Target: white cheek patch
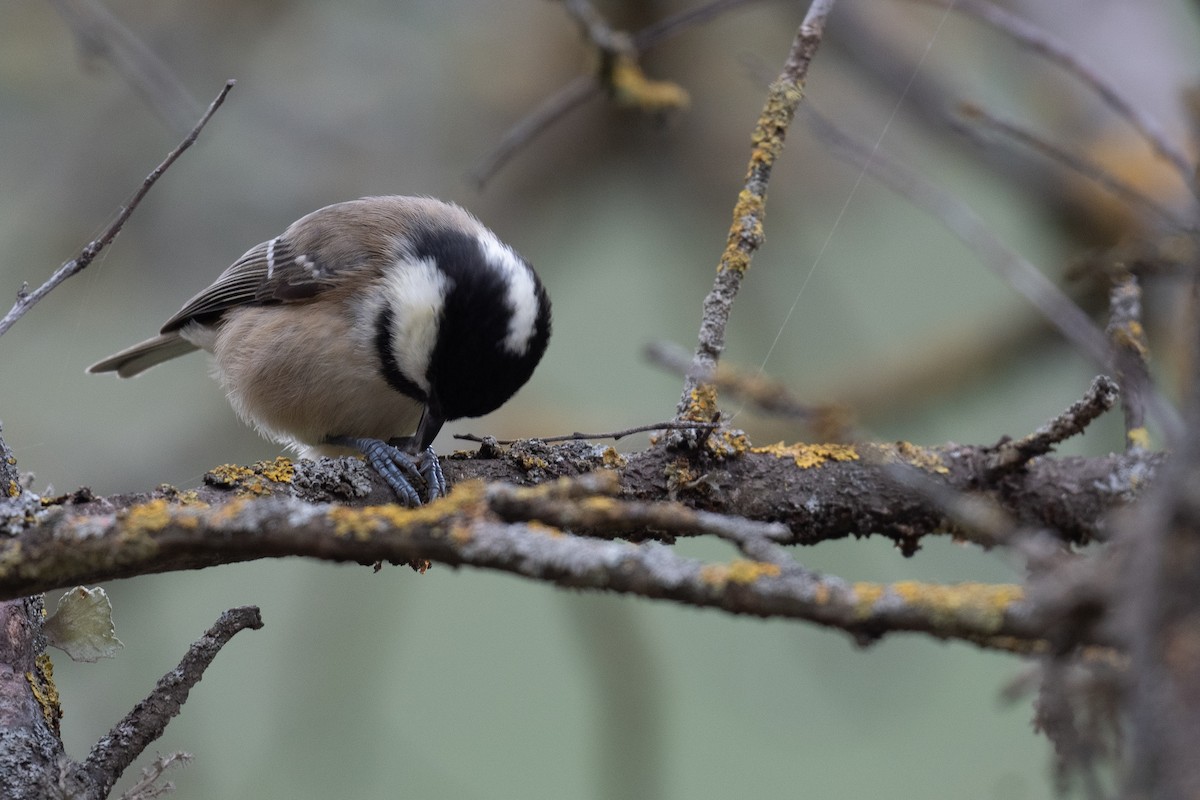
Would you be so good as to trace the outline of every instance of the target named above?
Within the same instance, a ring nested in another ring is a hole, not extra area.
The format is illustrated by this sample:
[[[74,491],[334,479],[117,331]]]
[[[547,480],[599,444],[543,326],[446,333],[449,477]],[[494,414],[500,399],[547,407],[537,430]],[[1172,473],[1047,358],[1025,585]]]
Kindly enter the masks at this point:
[[[511,313],[506,336],[502,344],[505,349],[515,355],[521,356],[527,351],[530,339],[534,336],[538,312],[538,305],[535,282],[531,271],[515,252],[489,231],[482,231],[477,238],[485,260],[503,275],[507,286],[506,303]]]
[[[392,311],[392,342],[393,356],[401,372],[427,393],[430,389],[427,373],[431,357],[437,342],[439,324],[446,296],[450,288],[450,279],[439,269],[431,257],[403,263],[385,274],[385,289]]]

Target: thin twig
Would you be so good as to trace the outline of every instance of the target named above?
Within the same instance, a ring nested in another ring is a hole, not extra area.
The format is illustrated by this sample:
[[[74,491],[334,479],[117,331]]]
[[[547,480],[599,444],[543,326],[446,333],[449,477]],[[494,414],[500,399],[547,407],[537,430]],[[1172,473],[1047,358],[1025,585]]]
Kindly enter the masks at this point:
[[[927,472],[911,464],[896,460],[882,462],[880,466],[881,475],[897,486],[902,487],[933,506],[952,524],[955,536],[985,547],[991,547],[1010,542],[1018,527],[1010,514],[991,498],[948,485]]]
[[[727,363],[718,364],[712,371],[695,370],[692,353],[681,347],[670,343],[658,342],[645,347],[645,356],[653,363],[704,384],[711,384],[721,392],[740,397],[765,414],[799,420],[818,433],[819,438],[826,440],[845,441],[856,437],[850,435],[851,415],[847,409],[838,406],[805,404],[783,383],[758,373],[739,369]]]
[[[962,103],[959,107],[960,114],[968,121],[998,133],[1032,149],[1064,167],[1095,183],[1132,207],[1147,209],[1172,228],[1185,232],[1195,232],[1195,224],[1180,217],[1171,210],[1115,175],[1100,165],[1050,142],[1035,133],[1009,121],[1001,119],[972,103]]]
[[[987,466],[988,477],[994,478],[1001,474],[1019,469],[1033,458],[1050,452],[1057,443],[1083,432],[1090,423],[1116,405],[1119,394],[1117,383],[1109,377],[1102,375],[1095,378],[1083,398],[1073,404],[1061,414],[1020,440],[1008,440],[997,445]]]
[[[546,443],[598,439],[609,439],[618,440],[626,436],[638,433],[668,430],[688,430],[703,429],[710,430],[718,427],[717,423],[705,423],[670,421],[637,426],[613,432],[603,433],[594,433],[576,432],[569,434],[546,437],[536,437],[539,441]],[[519,439],[509,440],[467,433],[453,435],[455,439],[480,443],[491,442],[498,445],[511,445],[523,440]]]
[[[491,484],[485,492],[490,509],[509,522],[541,522],[562,529],[579,530],[592,537],[625,535],[631,533],[655,538],[664,534],[671,537],[713,535],[730,541],[742,548],[756,544],[789,541],[792,535],[787,526],[697,510],[675,502],[624,501],[615,499],[610,491],[590,496],[569,488],[574,479],[528,488],[502,484]],[[796,563],[781,547],[779,551],[790,565]],[[613,482],[617,486],[604,488],[620,488],[614,474]]]
[[[237,632],[246,629],[260,629],[263,625],[259,609],[253,605],[226,610],[204,635],[191,646],[176,668],[162,677],[152,692],[140,702],[94,746],[81,768],[89,773],[95,784],[104,788],[104,797],[124,771],[148,745],[160,737],[171,719],[178,714],[191,689],[201,678],[218,653]]]
[[[113,241],[147,193],[170,166],[194,143],[209,120],[220,106],[237,81],[229,80],[191,131],[144,180],[141,186],[113,221],[98,237],[85,246],[77,257],[59,267],[46,282],[32,292],[20,291],[12,309],[0,320],[0,336],[4,333],[33,306],[63,282],[89,266],[98,254]]]
[[[965,202],[879,151],[863,144],[812,111],[808,116],[814,133],[829,145],[835,155],[852,163],[935,218],[948,230],[970,247],[975,256],[1023,297],[1070,342],[1104,372],[1113,372],[1120,353],[1114,353],[1105,335],[1076,303],[1029,261],[1006,245]],[[1149,393],[1146,400],[1168,439],[1177,440],[1182,430],[1177,412],[1157,393]]]
[[[761,0],[714,0],[706,4],[684,10],[650,24],[632,35],[635,48],[640,53],[690,27],[703,24],[731,10]]]
[[[601,88],[594,75],[584,75],[574,79],[545,100],[532,112],[519,121],[503,135],[500,141],[491,151],[478,161],[468,174],[468,178],[477,188],[482,189],[500,169],[504,167],[512,157],[536,137],[575,108],[592,98],[601,94]]]
[[[1171,165],[1195,197],[1200,198],[1200,189],[1195,172],[1196,164],[1168,138],[1157,120],[1124,97],[1095,67],[1073,51],[1069,45],[1028,21],[990,2],[981,0],[917,0],[925,3],[949,8],[969,15],[1011,38],[1019,44],[1037,53],[1076,77],[1092,89],[1107,106],[1136,129],[1160,157]]]
[[[733,211],[733,220],[714,284],[704,302],[700,332],[693,362],[697,371],[713,371],[724,349],[726,326],[742,280],[763,240],[766,193],[773,167],[782,150],[787,133],[803,95],[808,69],[822,39],[825,21],[835,0],[813,0],[796,34],[782,72],[772,84],[752,137],[753,147],[744,185]],[[681,420],[713,421],[717,413],[715,388],[688,376],[685,381],[676,417]]]
[[[561,0],[563,6],[580,27],[582,33],[594,46],[603,51],[612,52],[633,47],[628,34],[614,30],[588,0]]]
[[[170,769],[175,766],[184,766],[192,760],[193,756],[186,752],[178,751],[164,756],[157,757],[152,764],[142,770],[142,778],[132,786],[121,796],[120,800],[148,800],[169,795],[174,789],[174,785],[170,781],[161,784],[157,781]]]

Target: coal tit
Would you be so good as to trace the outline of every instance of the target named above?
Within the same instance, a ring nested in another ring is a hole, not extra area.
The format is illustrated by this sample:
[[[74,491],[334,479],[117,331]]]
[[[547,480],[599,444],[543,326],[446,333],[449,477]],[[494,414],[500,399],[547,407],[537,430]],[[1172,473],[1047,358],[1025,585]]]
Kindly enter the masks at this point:
[[[425,197],[380,196],[329,205],[297,220],[282,234],[251,249],[163,325],[160,335],[104,359],[87,370],[129,377],[167,360],[201,348],[214,356],[214,371],[237,414],[269,438],[311,455],[362,454],[408,506],[446,494],[445,479],[431,443],[446,421],[490,413],[509,399],[528,379],[546,349],[550,333],[550,303],[542,283],[526,261],[460,206]]]

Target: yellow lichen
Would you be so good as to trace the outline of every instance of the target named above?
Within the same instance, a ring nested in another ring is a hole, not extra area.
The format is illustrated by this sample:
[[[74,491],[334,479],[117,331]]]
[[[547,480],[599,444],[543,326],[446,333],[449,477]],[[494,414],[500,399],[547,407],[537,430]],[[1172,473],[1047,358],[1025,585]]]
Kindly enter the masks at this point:
[[[771,87],[766,103],[757,123],[752,139],[751,169],[770,166],[775,162],[783,148],[785,132],[789,126],[803,95],[801,87],[794,83],[776,81]]]
[[[734,583],[743,584],[752,583],[763,577],[778,577],[781,573],[781,567],[776,564],[740,559],[732,562],[729,566],[729,580]]]
[[[48,654],[42,653],[35,658],[35,670],[24,673],[25,677],[48,725],[57,733],[62,715],[60,697],[53,678],[53,664]]]
[[[854,585],[853,590],[858,598],[858,615],[865,619],[871,615],[877,603],[890,597],[905,605],[920,609],[931,619],[936,627],[949,627],[969,618],[975,626],[987,632],[999,631],[1003,623],[1004,615],[1014,604],[1023,600],[1025,595],[1021,586],[1008,584],[961,583],[948,585],[906,581],[887,585],[860,583]]]
[[[124,523],[121,534],[123,538],[132,538],[148,533],[157,533],[174,521],[171,505],[166,499],[159,498],[150,500],[130,507],[124,513]]]
[[[751,442],[743,431],[735,429],[721,428],[706,438],[705,443],[709,452],[718,458],[727,459],[740,456],[752,449]]]
[[[1149,449],[1150,443],[1148,430],[1144,427],[1136,427],[1129,430],[1126,435],[1127,442],[1132,446],[1143,449]]]
[[[1148,358],[1148,350],[1144,329],[1138,320],[1128,320],[1123,324],[1117,325],[1110,329],[1110,335],[1116,345],[1126,350],[1134,353],[1142,359]]]
[[[258,462],[254,467],[266,478],[277,483],[291,483],[295,475],[295,468],[290,458],[280,456],[269,462]]]
[[[261,461],[248,468],[236,465],[221,465],[209,471],[208,478],[217,485],[233,488],[237,493],[252,496],[265,496],[274,493],[273,483],[291,483],[295,474],[294,466],[289,458],[278,457],[272,461]]]
[[[852,445],[830,443],[818,444],[797,443],[788,445],[781,441],[773,445],[752,448],[752,452],[771,455],[781,459],[792,458],[799,469],[808,469],[819,466],[829,461],[841,462],[858,460],[860,456],[856,448]]]
[[[701,581],[715,587],[720,588],[730,583],[746,585],[752,583],[763,577],[777,577],[781,572],[781,568],[777,565],[763,562],[738,559],[728,564],[708,564],[701,568],[700,573]]]
[[[14,498],[21,494],[21,486],[14,480],[10,480],[6,488],[6,492],[10,498]]]
[[[617,470],[623,469],[627,464],[626,459],[617,452],[612,446],[606,447],[601,457],[601,462],[602,466],[608,469]]]
[[[714,420],[718,411],[717,400],[717,392],[715,386],[708,384],[701,384],[691,390],[687,407],[682,418],[691,422],[710,422]]]
[[[182,506],[194,506],[207,507],[208,504],[201,500],[197,490],[187,490],[179,494],[175,501]]]
[[[673,499],[680,490],[693,488],[699,481],[704,476],[694,469],[685,458],[679,458],[665,465],[665,475],[667,482],[668,496]]]
[[[224,464],[216,467],[208,472],[212,476],[223,485],[234,486],[240,481],[254,476],[253,470],[239,465],[228,464]]]
[[[362,541],[369,540],[373,534],[389,529],[441,525],[462,513],[471,514],[479,511],[474,507],[484,502],[485,486],[482,481],[467,481],[456,485],[451,494],[432,503],[414,508],[407,508],[397,504],[356,508],[341,506],[333,506],[325,513],[333,524],[335,535],[343,537],[350,536]]]
[[[522,455],[519,459],[518,463],[521,468],[527,472],[538,470],[545,470],[549,468],[548,462],[544,459],[538,456],[526,455]]]
[[[687,91],[674,82],[650,79],[631,54],[622,53],[615,56],[612,63],[610,79],[614,99],[619,105],[635,107],[648,112],[657,112],[686,108],[691,101]]]

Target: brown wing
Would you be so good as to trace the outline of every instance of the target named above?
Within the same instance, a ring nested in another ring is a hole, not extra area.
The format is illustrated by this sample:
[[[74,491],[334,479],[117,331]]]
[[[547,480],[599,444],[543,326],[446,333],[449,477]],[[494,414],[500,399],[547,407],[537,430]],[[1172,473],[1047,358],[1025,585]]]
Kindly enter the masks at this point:
[[[190,321],[214,316],[231,308],[247,305],[264,305],[308,299],[332,283],[331,273],[306,253],[296,253],[288,237],[281,236],[255,246],[224,271],[212,284],[192,298],[162,326],[161,333],[167,333],[180,329]]]

